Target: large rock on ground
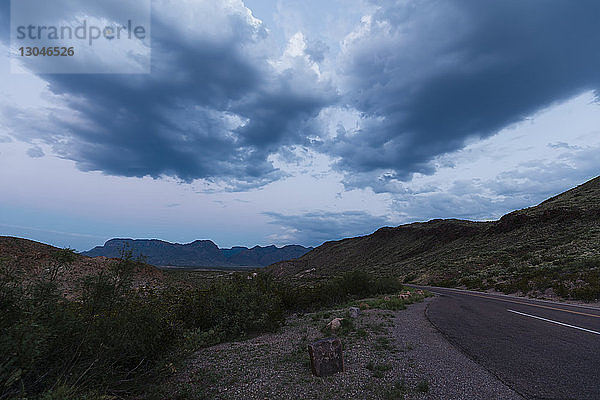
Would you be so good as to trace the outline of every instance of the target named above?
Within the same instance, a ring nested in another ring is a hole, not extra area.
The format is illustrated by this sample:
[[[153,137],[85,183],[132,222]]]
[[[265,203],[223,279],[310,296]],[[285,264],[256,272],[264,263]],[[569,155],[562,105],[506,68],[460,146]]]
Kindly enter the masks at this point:
[[[313,343],[308,346],[311,362],[311,367],[313,374],[320,377],[333,375],[333,374],[344,371],[344,367],[341,341],[337,338],[326,338]]]

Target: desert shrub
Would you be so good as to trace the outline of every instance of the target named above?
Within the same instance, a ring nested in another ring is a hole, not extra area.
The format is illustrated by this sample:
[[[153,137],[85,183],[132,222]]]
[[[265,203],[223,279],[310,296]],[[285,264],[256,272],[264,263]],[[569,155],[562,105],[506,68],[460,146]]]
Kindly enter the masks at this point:
[[[553,261],[558,265],[560,265],[566,271],[577,272],[589,270],[600,269],[600,256],[594,256],[583,258],[577,258],[574,256],[565,256]]]
[[[501,292],[509,294],[514,293],[521,292],[526,293],[530,290],[528,277],[520,276],[513,277],[509,277],[506,281],[497,283],[495,286],[495,289]]]
[[[572,289],[570,296],[575,299],[586,301],[594,301],[600,299],[600,287],[596,286],[587,285]]]
[[[409,287],[402,287],[404,292],[411,292],[409,296],[405,297],[398,295],[388,294],[390,295],[376,297],[372,298],[362,299],[350,303],[350,305],[362,308],[377,309],[383,309],[395,311],[406,309],[406,306],[413,303],[421,301],[426,297],[432,296],[427,292],[420,294]]]
[[[578,279],[572,279],[582,283],[571,290],[570,295],[571,298],[586,301],[597,301],[600,297],[600,271],[596,270],[591,270],[576,275]]]
[[[388,278],[383,277],[381,278],[372,278],[372,287],[367,295],[380,294],[389,294],[397,292],[403,289],[403,285],[398,279]]]
[[[135,381],[149,372],[173,340],[173,330],[166,321],[168,316],[154,309],[156,299],[132,289],[128,277],[136,264],[134,260],[123,259],[106,275],[100,275],[86,282],[83,295],[79,301],[66,300],[59,291],[51,274],[45,279],[30,286],[12,306],[13,310],[9,324],[4,321],[0,329],[0,352],[9,356],[0,362],[0,398],[14,395],[49,398],[67,398],[67,392],[74,398],[85,398],[84,392],[96,389],[111,393],[125,392],[135,385]],[[60,252],[58,257],[69,257],[66,253]]]
[[[345,303],[349,301],[374,295],[399,292],[403,287],[399,280],[393,278],[377,277],[365,272],[359,271],[352,271],[340,276],[320,283],[312,287],[308,286],[296,287],[283,286],[280,290],[281,296],[287,309],[298,311],[311,311],[328,306]]]
[[[571,262],[572,267],[576,270],[583,270],[596,269],[600,268],[600,256],[593,256],[595,257],[590,257],[575,261]]]
[[[596,258],[591,258],[580,260],[563,258],[562,261],[548,265],[524,267],[520,268],[517,274],[503,277],[502,281],[495,285],[496,290],[506,293],[513,293],[517,292],[528,293],[537,291],[542,292],[550,288],[560,297],[586,301],[593,301],[600,298],[600,271],[594,267]]]
[[[483,287],[483,281],[481,277],[479,276],[472,275],[461,279],[459,282],[463,285],[468,289],[478,289]]]
[[[378,378],[383,378],[385,373],[385,372],[389,371],[393,368],[391,364],[385,363],[386,364],[378,363],[374,363],[371,361],[364,367],[373,373],[373,377]]]
[[[23,290],[19,282],[20,277],[19,277],[14,269],[9,268],[4,260],[0,260],[0,327],[9,326],[17,319],[18,319],[21,312],[20,307],[20,300],[23,296]]]
[[[260,274],[248,280],[244,275],[239,274],[223,281],[216,282],[208,290],[195,290],[181,293],[175,302],[176,317],[187,331],[188,337],[192,337],[200,343],[214,344],[232,338],[261,332],[274,331],[282,325],[285,317],[284,305],[276,288],[268,276]]]
[[[555,282],[552,287],[552,288],[557,295],[563,298],[567,298],[569,294],[569,290],[566,285],[562,282]]]
[[[444,279],[437,281],[433,281],[431,284],[435,286],[444,287],[455,287],[459,284],[458,283],[457,279],[451,278],[447,278],[449,279]]]
[[[402,310],[406,308],[407,301],[398,297],[392,297],[387,300],[385,298],[384,301],[380,308],[397,311],[398,310]]]

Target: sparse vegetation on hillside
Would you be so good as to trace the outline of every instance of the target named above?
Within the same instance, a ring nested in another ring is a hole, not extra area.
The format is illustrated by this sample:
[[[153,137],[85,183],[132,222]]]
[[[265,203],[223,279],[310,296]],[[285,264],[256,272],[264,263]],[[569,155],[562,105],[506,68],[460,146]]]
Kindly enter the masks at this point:
[[[554,197],[535,207],[513,212],[494,222],[477,222],[454,220],[437,220],[400,226],[395,228],[383,228],[368,236],[326,243],[297,260],[274,264],[267,269],[276,279],[297,284],[322,279],[351,270],[363,270],[375,276],[397,276],[405,282],[476,289],[496,289],[504,292],[590,301],[600,299],[600,181],[598,177],[576,188]]]
[[[110,259],[102,257],[96,258],[86,257],[67,249],[60,250],[52,246],[21,238],[0,236],[0,261],[3,265],[4,270],[11,270],[19,274],[18,281],[21,286],[26,286],[37,283],[42,278],[48,280],[54,275],[53,281],[56,285],[59,292],[69,298],[81,296],[82,282],[87,277],[107,273],[119,263],[119,259]],[[133,270],[132,285],[137,288],[150,287],[160,287],[166,277],[164,273],[150,265],[138,263]],[[60,261],[60,252],[68,252],[69,262]]]

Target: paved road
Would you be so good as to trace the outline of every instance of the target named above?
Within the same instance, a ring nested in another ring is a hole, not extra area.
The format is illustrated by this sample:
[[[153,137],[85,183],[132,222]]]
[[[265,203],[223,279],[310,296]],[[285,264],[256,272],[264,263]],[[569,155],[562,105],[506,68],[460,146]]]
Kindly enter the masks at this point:
[[[450,342],[457,346],[473,359],[526,398],[535,399],[600,399],[600,309],[466,291],[442,288],[421,287],[437,294],[438,298],[427,309],[427,317],[446,337]]]

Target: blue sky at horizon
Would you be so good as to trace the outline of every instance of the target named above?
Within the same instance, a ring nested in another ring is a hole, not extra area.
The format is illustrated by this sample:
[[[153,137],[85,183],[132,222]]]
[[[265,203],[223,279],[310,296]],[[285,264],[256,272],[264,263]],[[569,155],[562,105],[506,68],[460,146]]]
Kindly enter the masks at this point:
[[[208,238],[221,247],[298,244],[315,247],[325,241],[372,233],[376,228],[438,218],[493,220],[512,210],[531,206],[600,174],[600,103],[600,59],[597,30],[600,3],[593,0],[508,0],[501,2],[474,0],[328,0],[181,0],[152,0],[152,73],[144,75],[39,74],[29,71],[11,75],[7,56],[0,64],[0,235],[18,236],[84,251],[115,237],[155,238],[182,243]],[[0,36],[0,52],[8,55],[8,28]],[[6,3],[0,7],[0,21],[7,27],[10,13]]]

